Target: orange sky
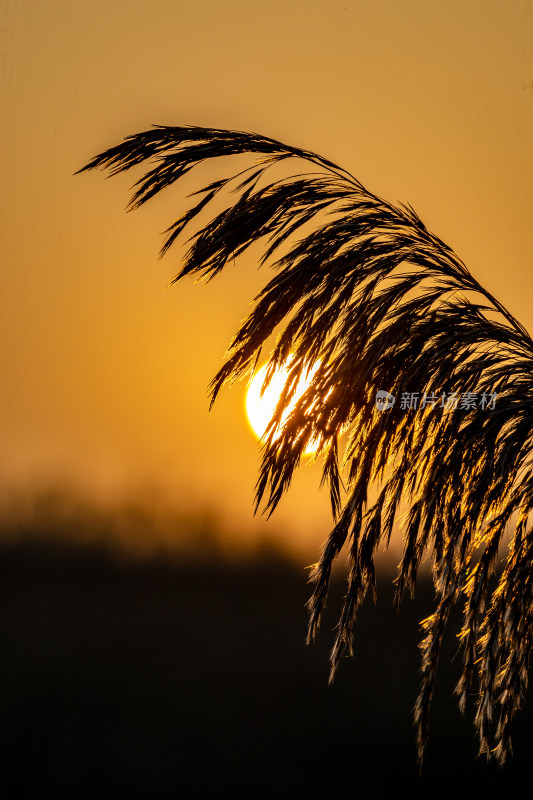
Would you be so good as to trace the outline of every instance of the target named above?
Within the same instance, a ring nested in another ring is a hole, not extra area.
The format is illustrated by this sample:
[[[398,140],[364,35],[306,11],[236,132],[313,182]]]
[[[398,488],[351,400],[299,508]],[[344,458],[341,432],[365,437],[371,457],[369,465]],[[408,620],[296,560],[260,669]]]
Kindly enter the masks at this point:
[[[147,491],[161,492],[183,509],[212,508],[237,535],[254,535],[268,523],[251,517],[259,450],[244,419],[244,384],[224,393],[209,415],[206,386],[217,370],[229,340],[266,277],[249,257],[205,287],[188,281],[164,289],[177,270],[177,251],[158,262],[159,233],[178,216],[181,192],[173,189],[132,214],[124,214],[133,175],[105,181],[100,173],[72,176],[92,155],[151,124],[191,124],[256,131],[317,152],[347,168],[371,190],[390,200],[410,201],[428,226],[456,250],[476,277],[533,332],[531,249],[533,207],[533,8],[531,2],[352,0],[226,0],[222,2],[92,2],[7,0],[0,3],[2,109],[0,178],[3,255],[0,300],[2,391],[0,395],[0,477],[5,488],[60,482],[109,499]],[[268,526],[282,532],[294,547],[313,553],[331,526],[327,493],[318,491],[319,468],[303,469]]]

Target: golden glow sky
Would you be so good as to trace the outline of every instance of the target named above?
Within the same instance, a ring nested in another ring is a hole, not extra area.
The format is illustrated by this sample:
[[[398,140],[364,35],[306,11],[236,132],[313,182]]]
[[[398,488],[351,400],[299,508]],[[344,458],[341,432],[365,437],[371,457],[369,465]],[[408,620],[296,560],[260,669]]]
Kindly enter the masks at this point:
[[[64,0],[0,2],[2,125],[0,159],[2,268],[0,298],[1,353],[0,476],[4,488],[61,482],[108,500],[137,493],[168,495],[178,507],[213,509],[236,535],[254,536],[268,525],[283,532],[292,545],[313,553],[330,526],[328,493],[318,492],[319,468],[301,469],[294,486],[269,523],[251,517],[259,450],[244,417],[244,383],[224,392],[209,415],[205,388],[218,369],[231,336],[266,278],[248,257],[206,286],[187,281],[165,290],[177,270],[177,250],[158,262],[159,234],[179,214],[181,190],[168,191],[131,215],[124,212],[133,175],[104,180],[102,174],[72,175],[93,155],[153,123],[201,125],[254,131],[315,151],[347,168],[371,190],[387,199],[409,201],[429,227],[455,249],[476,277],[533,332],[531,258],[533,227],[533,4],[528,0],[415,0],[226,0],[219,2]]]

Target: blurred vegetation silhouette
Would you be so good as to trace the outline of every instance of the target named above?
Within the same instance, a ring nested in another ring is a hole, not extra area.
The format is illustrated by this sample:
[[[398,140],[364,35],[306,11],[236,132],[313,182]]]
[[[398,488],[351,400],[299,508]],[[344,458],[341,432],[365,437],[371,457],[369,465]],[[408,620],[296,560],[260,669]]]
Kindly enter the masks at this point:
[[[232,792],[237,797],[257,795],[257,788],[334,796],[355,788],[365,799],[389,796],[400,785],[414,797],[448,797],[460,784],[463,794],[519,791],[529,778],[531,713],[527,708],[515,728],[515,758],[505,769],[477,760],[470,725],[445,699],[461,667],[451,659],[460,614],[452,612],[432,715],[432,734],[421,779],[414,763],[415,745],[405,731],[417,682],[417,619],[430,612],[434,594],[428,572],[420,573],[415,600],[393,609],[392,567],[382,557],[377,561],[378,601],[366,598],[358,620],[357,658],[342,664],[343,679],[328,687],[323,675],[329,649],[325,637],[310,651],[305,645],[307,583],[303,571],[279,551],[260,549],[238,562],[217,546],[220,522],[192,518],[189,540],[198,535],[204,546],[189,553],[183,544],[139,550],[130,542],[157,540],[162,526],[157,516],[131,514],[127,507],[109,514],[56,489],[15,513],[0,514],[0,703],[2,764],[0,790],[3,798],[40,797],[49,789],[56,796],[93,798],[103,790],[112,797],[174,796],[178,792]],[[343,578],[334,570],[330,590],[333,607],[342,600]],[[334,608],[323,611],[326,631],[334,627]]]
[[[320,441],[317,457],[323,459],[323,479],[329,486],[335,525],[310,576],[315,588],[309,603],[308,641],[315,638],[324,608],[332,566],[345,545],[349,554],[348,586],[331,655],[331,680],[344,653],[352,651],[354,621],[370,587],[375,591],[375,555],[379,546],[388,543],[401,501],[407,505],[403,556],[396,581],[396,599],[413,592],[422,557],[430,559],[437,606],[423,621],[422,678],[415,710],[418,758],[421,765],[428,734],[429,711],[444,632],[455,604],[464,603],[459,640],[462,670],[456,689],[462,711],[471,692],[477,693],[476,723],[481,751],[503,764],[511,751],[510,726],[526,689],[533,620],[533,533],[527,522],[533,504],[532,415],[533,342],[521,323],[473,277],[451,248],[429,231],[410,205],[391,204],[371,193],[350,173],[318,155],[257,134],[193,127],[154,126],[97,155],[79,172],[100,167],[116,174],[151,161],[150,169],[137,181],[129,208],[137,208],[206,160],[232,156],[230,174],[201,188],[189,209],[167,230],[162,256],[186,229],[194,229],[177,280],[189,274],[210,280],[255,242],[264,247],[260,264],[270,260],[275,273],[255,300],[255,306],[232,340],[223,365],[211,384],[211,403],[224,385],[251,374],[269,337],[278,331],[277,343],[271,353],[265,386],[277,367],[290,361],[290,376],[267,433],[257,487],[256,509],[264,499],[266,513],[272,513],[286,489],[311,437]],[[280,421],[303,370],[319,363],[310,385],[282,426]],[[377,408],[376,392],[388,392],[398,400],[384,411]],[[509,549],[499,572],[502,544],[509,533]],[[342,463],[339,457],[340,438],[346,443]]]

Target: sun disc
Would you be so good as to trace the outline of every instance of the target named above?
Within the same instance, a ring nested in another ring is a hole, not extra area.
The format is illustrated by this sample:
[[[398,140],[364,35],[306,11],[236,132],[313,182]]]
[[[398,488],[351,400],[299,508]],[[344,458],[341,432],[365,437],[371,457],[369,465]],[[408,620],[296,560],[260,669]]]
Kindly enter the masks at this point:
[[[261,389],[266,375],[268,364],[266,363],[256,372],[247,391],[245,405],[248,422],[258,439],[262,439],[273,416],[282,392],[290,373],[288,363],[276,369],[268,386],[261,397]],[[282,417],[282,422],[284,422],[300,398],[309,386],[319,366],[319,361],[312,368],[307,370],[300,378],[290,403]],[[304,455],[312,455],[318,448],[317,440],[310,440],[304,451]]]

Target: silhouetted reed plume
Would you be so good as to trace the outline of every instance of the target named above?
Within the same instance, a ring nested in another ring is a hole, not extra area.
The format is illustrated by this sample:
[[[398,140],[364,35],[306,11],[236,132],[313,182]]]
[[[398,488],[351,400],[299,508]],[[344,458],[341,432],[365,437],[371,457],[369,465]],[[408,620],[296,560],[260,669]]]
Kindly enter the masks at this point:
[[[379,545],[388,544],[400,502],[407,504],[404,545],[397,583],[397,597],[413,592],[421,558],[429,554],[436,593],[436,612],[423,622],[422,681],[414,712],[420,763],[428,736],[428,716],[443,633],[453,604],[465,603],[459,644],[463,667],[457,690],[461,710],[470,691],[477,690],[477,725],[481,750],[503,763],[511,751],[510,723],[524,696],[533,627],[533,533],[527,519],[533,506],[532,436],[533,432],[533,342],[524,327],[473,277],[451,248],[430,232],[409,205],[394,205],[375,196],[348,172],[316,154],[256,134],[204,128],[158,126],[129,138],[92,159],[81,171],[101,167],[115,174],[152,160],[152,167],[137,183],[129,208],[136,208],[207,159],[240,155],[239,169],[199,190],[189,210],[167,230],[162,255],[185,229],[195,231],[177,279],[190,274],[211,279],[252,243],[261,242],[275,274],[256,298],[254,308],[231,342],[223,365],[210,385],[211,404],[223,386],[253,372],[263,344],[278,330],[277,344],[270,355],[268,378],[292,354],[290,376],[264,444],[255,502],[271,514],[284,493],[311,437],[319,439],[324,481],[329,487],[335,525],[313,570],[308,640],[315,638],[325,602],[332,565],[345,544],[349,552],[348,587],[331,656],[331,680],[343,654],[352,651],[353,624],[369,587],[375,590],[374,557]],[[280,431],[275,429],[304,369],[320,361],[319,369]],[[383,412],[375,404],[376,391],[385,389],[397,400]],[[213,200],[218,207],[207,223],[195,226],[196,219]],[[509,548],[500,573],[502,543],[505,532],[510,534]],[[346,444],[341,464],[338,451],[341,434]],[[281,175],[277,165],[290,167],[291,175]]]

